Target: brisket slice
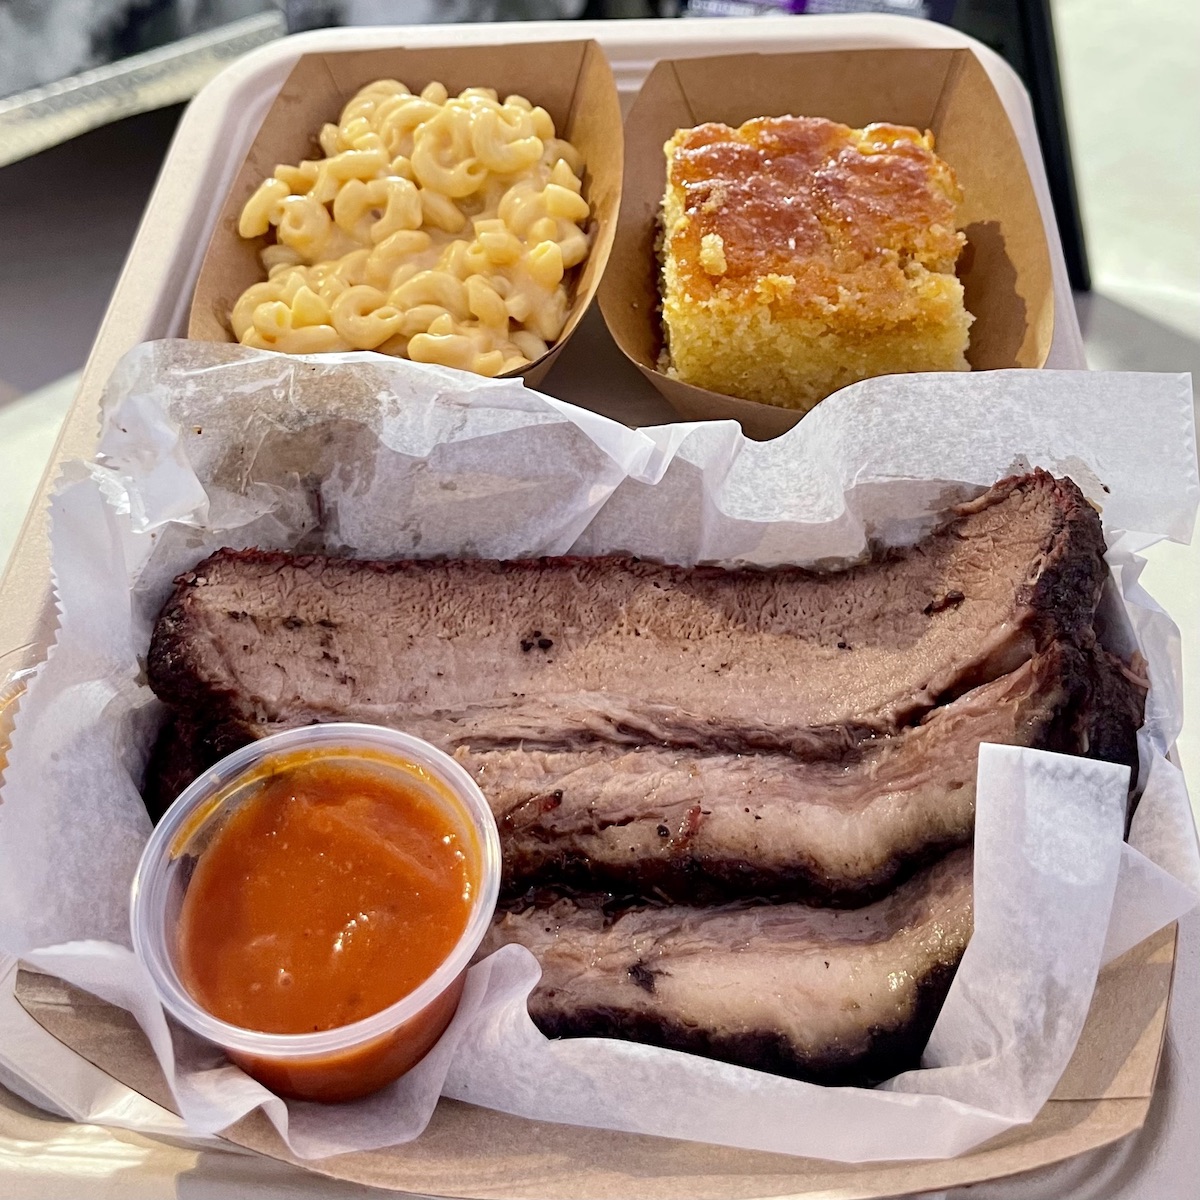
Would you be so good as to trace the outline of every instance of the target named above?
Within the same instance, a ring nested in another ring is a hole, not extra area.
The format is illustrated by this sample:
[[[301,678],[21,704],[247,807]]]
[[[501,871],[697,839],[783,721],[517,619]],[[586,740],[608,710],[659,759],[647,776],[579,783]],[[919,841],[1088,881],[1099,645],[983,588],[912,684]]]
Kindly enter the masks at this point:
[[[919,726],[866,742],[840,762],[803,762],[779,753],[705,755],[656,747],[627,750],[603,745],[562,752],[514,749],[458,752],[456,756],[478,781],[497,818],[503,847],[505,893],[511,895],[530,887],[595,888],[685,902],[708,902],[744,895],[858,905],[877,897],[900,877],[948,849],[970,844],[973,828],[978,748],[983,741],[1080,754],[1085,749],[1089,730],[1078,717],[1093,692],[1092,656],[1072,646],[1056,644],[1008,674],[932,711]]]
[[[478,750],[443,743],[478,781],[497,818],[503,851],[505,896],[513,897],[533,888],[607,890],[615,894],[697,903],[748,895],[863,905],[941,851],[970,843],[973,829],[977,752],[982,741],[1105,757],[1137,768],[1136,729],[1141,721],[1142,688],[1134,674],[1106,652],[1056,643],[1008,674],[935,709],[917,726],[858,744],[838,762],[809,762],[778,753],[705,754],[656,746],[629,747],[597,742],[564,751],[513,746]],[[209,727],[180,718],[169,723],[155,748],[144,794],[155,817],[199,773],[245,742],[286,727],[280,724]]]
[[[1136,780],[1139,762],[1137,733],[1143,724],[1145,701],[1150,686],[1145,661],[1138,652],[1128,664],[1102,647],[1096,645],[1091,652],[1094,667],[1089,674],[1089,686],[1075,717],[1074,729],[1068,740],[1078,743],[1078,752],[1090,758],[1128,765],[1131,769],[1131,790]]]
[[[756,1069],[828,1084],[867,1086],[916,1066],[972,929],[972,852],[960,849],[872,905],[855,911],[811,908],[797,904],[711,908],[665,907],[629,911],[613,920],[600,908],[565,898],[548,907],[499,914],[478,952],[479,958],[510,942],[526,946],[540,962],[543,975],[529,999],[529,1015],[547,1036],[612,1036],[699,1054]]]
[[[425,735],[435,730],[474,748],[520,742],[565,750],[595,740],[730,752],[776,749],[808,758],[837,757],[863,735],[894,732],[946,699],[1010,671],[1051,640],[1087,642],[1104,571],[1100,520],[1073,483],[1037,471],[997,484],[920,543],[848,570],[825,575],[794,568],[762,570],[685,569],[620,558],[561,558],[501,563],[481,560],[369,562],[253,551],[219,551],[182,577],[156,625],[147,666],[152,688],[169,705],[220,723],[285,724],[341,719],[391,724]]]

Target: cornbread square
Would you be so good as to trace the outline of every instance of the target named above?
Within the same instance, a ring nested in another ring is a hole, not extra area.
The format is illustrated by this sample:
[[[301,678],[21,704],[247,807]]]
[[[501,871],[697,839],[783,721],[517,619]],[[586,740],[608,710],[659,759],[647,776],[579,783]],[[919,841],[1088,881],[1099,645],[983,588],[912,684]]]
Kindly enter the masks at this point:
[[[899,372],[969,369],[965,356],[971,321],[954,268],[966,238],[955,226],[962,194],[952,169],[934,153],[934,135],[907,127],[876,123],[858,130],[820,117],[755,118],[735,129],[716,122],[678,131],[666,144],[667,184],[663,202],[662,285],[665,372],[678,380],[724,394],[806,412],[833,391],[867,377]]]

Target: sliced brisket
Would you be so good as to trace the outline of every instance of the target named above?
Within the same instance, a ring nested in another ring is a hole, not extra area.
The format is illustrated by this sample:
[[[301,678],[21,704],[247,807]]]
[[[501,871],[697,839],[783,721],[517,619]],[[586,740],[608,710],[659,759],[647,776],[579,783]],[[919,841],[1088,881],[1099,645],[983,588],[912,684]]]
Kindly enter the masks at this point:
[[[156,626],[147,666],[152,687],[169,705],[213,718],[263,724],[348,719],[397,725],[417,731],[459,728],[461,745],[507,745],[521,739],[563,749],[591,740],[689,747],[706,751],[779,750],[813,758],[836,756],[865,732],[891,733],[943,700],[1017,667],[1038,646],[1088,635],[1104,569],[1100,519],[1075,486],[1040,471],[996,485],[919,544],[846,571],[684,569],[620,558],[558,559],[504,563],[476,560],[374,563],[274,553],[219,551],[182,578]]]
[[[971,931],[971,832],[979,744],[997,742],[1092,755],[1135,766],[1145,690],[1140,661],[1125,665],[1097,645],[1092,622],[1106,568],[1100,520],[1073,484],[1040,471],[999,483],[918,544],[845,571],[680,569],[625,558],[374,562],[221,550],[181,578],[155,629],[147,667],[151,685],[173,713],[152,755],[145,790],[152,816],[215,760],[251,739],[313,721],[360,720],[399,727],[453,752],[481,784],[501,827],[508,911],[498,914],[480,955],[510,941],[528,946],[543,967],[529,1012],[549,1036],[620,1036],[823,1083],[871,1084],[916,1064]],[[813,899],[857,909],[807,907]]]
[[[779,753],[705,755],[657,747],[628,750],[600,745],[560,752],[513,748],[480,752],[460,749],[456,755],[479,782],[497,817],[503,846],[506,891],[510,895],[530,887],[591,888],[697,903],[744,895],[859,905],[879,895],[901,875],[949,848],[970,844],[973,829],[977,754],[982,741],[1079,753],[1085,749],[1086,731],[1078,726],[1078,713],[1092,691],[1091,655],[1058,643],[1009,674],[932,711],[921,724],[892,736],[862,742],[840,762],[803,762]]]
[[[829,1084],[869,1085],[916,1066],[972,928],[971,851],[956,851],[871,906],[853,911],[811,908],[798,904],[647,908],[610,918],[601,908],[563,899],[548,907],[499,914],[479,951],[480,958],[508,942],[526,946],[540,962],[543,974],[528,1003],[533,1021],[549,1036],[612,1036],[692,1052],[753,1068]]]
[[[476,777],[497,818],[503,850],[505,895],[542,887],[595,889],[688,902],[708,902],[745,895],[863,904],[941,851],[970,843],[973,827],[977,752],[981,742],[1019,745],[1108,759],[1136,768],[1143,684],[1119,660],[1103,652],[1056,643],[1017,669],[930,712],[921,723],[891,736],[858,742],[841,760],[809,762],[779,753],[709,754],[653,746],[631,747],[593,742],[568,751],[521,747],[475,750],[428,731]],[[283,724],[208,727],[188,718],[169,721],[153,752],[144,795],[155,818],[194,777],[242,744],[290,726]]]

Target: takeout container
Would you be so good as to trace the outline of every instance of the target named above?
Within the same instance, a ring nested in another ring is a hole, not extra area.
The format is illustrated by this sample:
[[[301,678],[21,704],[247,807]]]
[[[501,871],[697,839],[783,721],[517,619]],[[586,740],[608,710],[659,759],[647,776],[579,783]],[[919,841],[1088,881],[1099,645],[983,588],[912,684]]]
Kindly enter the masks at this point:
[[[666,180],[664,144],[678,129],[716,121],[735,127],[754,117],[789,115],[824,117],[858,128],[877,121],[933,130],[937,153],[954,168],[965,195],[959,216],[968,240],[958,263],[967,308],[974,316],[967,358],[973,370],[1044,366],[1053,336],[1054,294],[1049,249],[1037,201],[1015,131],[989,75],[971,50],[892,48],[799,53],[753,54],[662,61],[650,72],[627,118],[625,129],[625,179],[616,238],[599,299],[608,329],[621,350],[685,420],[737,419],[748,437],[771,439],[797,424],[803,413],[714,392],[670,378],[657,367],[663,342],[659,297],[658,218]]]
[[[422,740],[387,728],[351,723],[330,723],[273,734],[232,753],[193,782],[168,809],[143,851],[132,889],[130,924],[133,946],[150,975],[164,1007],[181,1025],[224,1050],[230,1059],[276,1093],[303,1099],[330,1102],[356,1098],[378,1090],[411,1069],[435,1045],[457,1010],[469,962],[490,924],[499,890],[501,861],[497,828],[487,801],[462,765]],[[198,858],[231,814],[258,791],[265,778],[289,765],[298,751],[316,754],[320,760],[359,765],[427,796],[458,827],[463,844],[477,862],[478,884],[466,927],[451,953],[421,986],[388,1008],[352,1024],[310,1034],[271,1034],[237,1027],[206,1012],[186,991],[176,966],[176,935],[180,912]]]
[[[324,1176],[417,1197],[471,1198],[475,1200],[574,1200],[801,1200],[878,1200],[975,1184],[1033,1170],[1111,1143],[1137,1130],[1145,1119],[1164,1031],[1176,949],[1176,928],[1170,926],[1101,970],[1092,1006],[1075,1053],[1054,1094],[1031,1125],[1015,1129],[956,1158],[925,1162],[840,1163],[529,1120],[443,1098],[424,1132],[412,1143],[303,1162],[289,1152],[261,1110],[250,1115],[222,1135],[236,1144]],[[44,1027],[106,1071],[168,1109],[174,1103],[133,1016],[48,977],[22,972],[17,993],[24,1008]],[[1031,1175],[1028,1195],[1062,1197],[1066,1192]]]
[[[428,1129],[413,1144],[298,1164],[259,1111],[222,1134],[230,1143],[270,1157],[203,1156],[158,1141],[153,1152],[156,1170],[170,1177],[185,1174],[200,1190],[217,1175],[245,1179],[245,1187],[302,1187],[299,1168],[407,1194],[485,1197],[706,1197],[712,1200],[810,1196],[885,1197],[1031,1173],[1029,1188],[1061,1195],[1063,1175],[1045,1168],[1125,1137],[1116,1153],[1123,1172],[1133,1173],[1178,1150],[1162,1121],[1147,1123],[1171,986],[1176,940],[1168,929],[1104,969],[1074,1059],[1052,1097],[1033,1123],[957,1159],[937,1162],[838,1164],[525,1120],[451,1101],[441,1102]],[[57,614],[50,581],[46,513],[50,489],[67,461],[93,453],[101,390],[122,353],[143,339],[183,336],[204,249],[234,175],[274,97],[301,56],[445,44],[484,47],[561,41],[561,23],[320,30],[279,41],[249,54],[221,74],[186,110],[91,354],[58,447],[0,588],[0,605],[14,676],[41,661],[54,640]],[[1024,150],[1049,235],[1057,314],[1049,365],[1080,370],[1086,366],[1028,100],[1017,76],[1000,58],[957,31],[933,22],[876,15],[677,22],[605,21],[571,27],[601,40],[616,73],[623,103],[630,105],[650,66],[669,56],[792,51],[810,55],[878,47],[952,50],[971,45],[987,66]],[[143,1095],[169,1108],[170,1094],[142,1030],[128,1013],[44,975],[21,970],[14,990],[21,1007],[67,1051],[106,1072],[107,1087],[123,1106]],[[623,395],[619,418],[650,425],[662,420],[660,396],[615,348],[594,311],[547,380],[553,394],[586,407],[604,409],[616,392]],[[108,1119],[64,1077],[28,1072],[28,1087],[70,1097],[77,1113]],[[26,1156],[30,1169],[75,1170],[55,1136]],[[1177,1071],[1166,1072],[1154,1104],[1178,1107],[1189,1094]],[[1177,1006],[1196,990],[1184,971]],[[1088,1166],[1065,1166],[1070,1179]]]
[[[614,238],[622,184],[622,144],[620,103],[610,66],[595,41],[564,41],[530,45],[399,48],[306,54],[295,64],[273,101],[226,196],[205,254],[191,303],[187,336],[204,341],[235,342],[229,319],[234,303],[247,287],[266,278],[259,256],[268,238],[244,239],[237,234],[238,219],[245,202],[277,165],[322,156],[317,138],[324,123],[336,122],[346,102],[365,84],[384,78],[398,79],[416,93],[433,80],[443,83],[453,96],[469,87],[492,87],[503,97],[516,93],[543,107],[553,118],[558,135],[574,144],[585,160],[583,194],[592,209],[588,224],[591,246],[587,259],[572,273],[570,310],[561,335],[545,354],[514,374],[533,386],[543,377],[582,319],[597,291]]]

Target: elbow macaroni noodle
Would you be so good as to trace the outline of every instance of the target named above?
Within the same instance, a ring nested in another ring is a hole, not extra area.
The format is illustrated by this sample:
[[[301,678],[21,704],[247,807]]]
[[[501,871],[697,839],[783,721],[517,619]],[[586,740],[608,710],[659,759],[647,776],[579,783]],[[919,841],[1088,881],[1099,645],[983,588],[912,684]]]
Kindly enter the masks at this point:
[[[452,98],[440,83],[431,83],[417,96],[392,79],[364,86],[345,106],[338,125],[326,124],[318,137],[325,158],[279,167],[250,197],[240,214],[239,235],[248,239],[274,232],[275,241],[261,252],[269,278],[245,290],[230,314],[234,333],[242,344],[292,353],[369,349],[491,376],[522,367],[542,354],[561,333],[569,309],[565,274],[587,257],[589,205],[582,195],[582,158],[570,143],[557,137],[551,116],[519,95],[500,102],[493,89],[471,88]]]

